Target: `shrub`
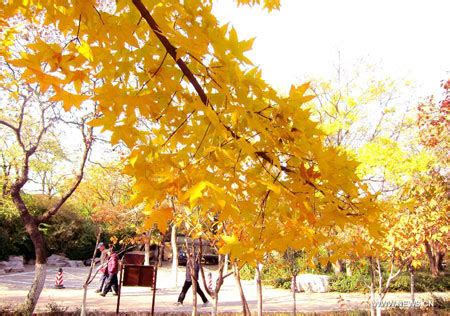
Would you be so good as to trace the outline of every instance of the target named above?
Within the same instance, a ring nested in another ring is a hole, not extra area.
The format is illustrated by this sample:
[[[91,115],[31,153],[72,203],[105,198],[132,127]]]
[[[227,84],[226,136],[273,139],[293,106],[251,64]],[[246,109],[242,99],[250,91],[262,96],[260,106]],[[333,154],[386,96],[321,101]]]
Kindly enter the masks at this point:
[[[30,238],[23,226],[22,220],[14,206],[5,198],[0,198],[0,221],[2,229],[0,231],[0,260],[6,260],[11,255],[23,255],[26,260],[30,259],[34,257],[34,249]]]
[[[53,302],[49,302],[46,306],[48,311],[53,315],[64,315],[65,313],[68,309],[68,307],[66,306],[59,305],[58,303],[51,301]]]
[[[1,231],[0,229],[0,261],[7,260],[8,257],[10,253],[10,250],[9,235],[7,231],[2,229]]]
[[[359,270],[355,270],[352,276],[348,276],[344,274],[342,274],[335,276],[331,276],[330,281],[330,290],[333,291],[345,293],[352,292],[366,292],[370,283],[370,277],[364,273]]]
[[[407,274],[401,274],[391,283],[390,290],[390,291],[394,292],[399,291],[410,291],[410,276]],[[417,289],[417,283],[416,285],[416,291]]]
[[[290,276],[289,272],[286,267],[280,267],[279,265],[275,264],[268,264],[263,267],[262,274],[262,279],[265,280],[272,282],[276,279],[290,279],[291,276]]]
[[[80,214],[78,210],[74,207],[66,204],[50,221],[48,224],[40,224],[39,228],[44,235],[46,240],[48,255],[55,253],[64,254],[70,259],[77,260],[81,260],[91,257],[93,249],[95,246],[95,237],[94,226],[90,219]],[[0,198],[0,220],[2,228],[0,231],[0,260],[5,260],[11,255],[19,255],[24,256],[26,260],[35,258],[34,247],[28,234],[25,230],[21,219],[17,211],[7,198]],[[42,214],[45,210],[51,201],[40,196],[34,196],[24,195],[24,199],[32,214]]]
[[[352,276],[347,276],[343,274],[336,276],[332,276],[330,279],[330,290],[345,293],[350,292],[366,292],[370,283],[370,277],[366,271],[356,270]],[[450,275],[443,275],[436,279],[432,278],[431,274],[427,272],[416,272],[415,279],[415,292],[428,292],[432,291],[437,292],[444,292],[450,290]],[[392,281],[389,291],[392,292],[397,292],[401,291],[406,292],[410,292],[410,275],[406,272],[402,272],[397,278]],[[384,279],[385,281],[388,275],[384,275]]]
[[[269,284],[276,288],[289,289],[291,289],[291,279],[289,278],[277,278],[270,282]]]
[[[255,268],[247,264],[245,264],[240,271],[240,275],[241,279],[246,280],[250,280],[254,279],[255,275]]]
[[[438,292],[444,292],[450,290],[450,275],[443,275],[437,278],[433,278],[430,273],[426,272],[416,272],[415,277],[415,291],[420,292],[431,292],[429,291]],[[410,275],[407,273],[402,273],[393,282],[390,290],[394,292],[397,291],[410,291]]]
[[[13,304],[10,303],[5,305],[0,305],[0,315],[9,315],[9,314],[13,315],[16,311],[16,310]]]
[[[96,239],[94,226],[90,220],[79,214],[76,210],[68,209],[62,209],[59,213],[54,216],[49,223],[45,225],[44,233],[47,241],[48,253],[65,254],[69,259],[76,260],[83,260],[90,257],[95,246]]]

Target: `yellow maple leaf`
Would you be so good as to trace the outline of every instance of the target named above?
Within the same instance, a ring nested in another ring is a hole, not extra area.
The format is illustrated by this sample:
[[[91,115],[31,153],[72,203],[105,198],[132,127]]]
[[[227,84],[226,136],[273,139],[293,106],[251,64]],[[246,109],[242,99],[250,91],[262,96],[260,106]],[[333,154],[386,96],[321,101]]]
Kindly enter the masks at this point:
[[[84,41],[81,41],[81,45],[77,47],[78,52],[88,60],[91,61],[93,61],[93,56],[92,51],[88,43]]]
[[[164,233],[167,229],[169,221],[173,219],[173,211],[171,207],[167,206],[156,208],[142,212],[147,216],[144,222],[143,226],[145,230],[150,230],[156,225],[160,232]]]
[[[243,253],[243,249],[236,235],[232,234],[231,236],[223,235],[221,237],[221,242],[222,246],[220,247],[219,252],[221,254],[228,254],[232,257],[239,257],[239,255]]]

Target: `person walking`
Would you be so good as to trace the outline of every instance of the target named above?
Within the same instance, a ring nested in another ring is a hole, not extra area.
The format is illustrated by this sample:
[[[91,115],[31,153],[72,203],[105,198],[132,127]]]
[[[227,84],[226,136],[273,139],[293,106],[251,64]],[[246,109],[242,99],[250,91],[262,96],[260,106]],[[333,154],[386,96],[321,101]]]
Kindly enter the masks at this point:
[[[182,305],[185,298],[187,292],[192,285],[192,282],[196,281],[196,285],[197,293],[201,298],[205,306],[209,303],[209,302],[199,285],[198,280],[200,265],[199,258],[196,256],[194,263],[194,276],[192,276],[190,266],[191,260],[193,260],[191,256],[189,259],[186,265],[186,278],[181,292],[175,305]]]
[[[113,295],[117,295],[118,291],[118,278],[117,276],[119,268],[119,264],[117,252],[116,254],[111,246],[108,252],[109,258],[108,256],[107,268],[108,276],[105,287],[104,286],[103,292],[99,295],[103,296],[107,296],[106,295],[111,289],[111,287],[114,291]]]
[[[107,266],[108,256],[108,250],[105,246],[103,242],[100,242],[97,247],[97,248],[101,253],[100,257],[97,261],[97,263],[99,263],[98,271],[101,273],[100,278],[99,287],[96,291],[96,293],[100,293],[102,292],[105,285],[105,281],[107,280],[108,276]]]

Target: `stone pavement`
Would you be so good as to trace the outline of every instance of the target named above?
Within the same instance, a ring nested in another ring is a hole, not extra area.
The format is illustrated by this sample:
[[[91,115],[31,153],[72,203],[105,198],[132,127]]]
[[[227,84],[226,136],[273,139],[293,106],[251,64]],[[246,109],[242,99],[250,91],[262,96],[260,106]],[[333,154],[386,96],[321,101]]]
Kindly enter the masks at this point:
[[[46,284],[39,301],[36,311],[48,311],[47,304],[55,303],[61,306],[68,306],[72,310],[80,307],[83,294],[82,286],[89,268],[76,268],[66,267],[64,271],[64,281],[65,289],[55,289],[54,284],[57,268],[48,268]],[[303,312],[312,312],[358,310],[367,309],[368,295],[360,293],[297,293],[297,310]],[[162,267],[158,272],[155,312],[167,312],[171,313],[184,312],[190,312],[192,308],[192,293],[190,289],[183,306],[175,306],[184,278],[185,267],[179,267],[178,274],[178,287],[175,287],[175,280],[171,278],[170,267]],[[26,295],[34,274],[32,267],[27,267],[24,273],[13,273],[0,276],[0,290],[1,304],[15,304],[22,303]],[[136,312],[151,311],[152,293],[151,288],[131,287],[122,287],[121,311]],[[291,312],[293,304],[292,293],[286,290],[263,287],[263,311]],[[219,312],[241,312],[240,296],[233,278],[230,277],[226,279],[219,295]],[[89,288],[87,298],[87,306],[89,310],[109,312],[115,312],[117,297],[108,294],[105,298],[94,292],[97,285],[95,281]],[[256,288],[253,281],[243,281],[244,291],[248,300],[251,310],[256,310]],[[409,301],[409,293],[396,293],[387,295],[385,301]],[[430,297],[429,293],[417,294],[417,300],[428,301]],[[199,304],[199,312],[209,312],[211,307],[204,307]],[[450,298],[450,293],[441,293],[440,295]],[[200,297],[197,301],[201,303]]]

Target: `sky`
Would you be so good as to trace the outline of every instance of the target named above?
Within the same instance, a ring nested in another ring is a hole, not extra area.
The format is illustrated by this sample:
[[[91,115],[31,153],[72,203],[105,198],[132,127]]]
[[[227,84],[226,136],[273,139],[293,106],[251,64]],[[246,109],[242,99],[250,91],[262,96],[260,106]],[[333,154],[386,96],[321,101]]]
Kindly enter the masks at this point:
[[[388,76],[411,79],[417,87],[417,94],[424,95],[439,92],[439,82],[450,75],[450,17],[450,0],[444,0],[375,0],[281,0],[281,10],[269,13],[257,7],[237,7],[233,0],[217,0],[214,12],[222,23],[230,22],[238,32],[240,39],[256,37],[252,51],[247,54],[254,63],[262,68],[264,78],[275,87],[286,92],[292,83],[300,83],[304,77],[326,77],[332,70],[340,52],[341,59],[349,63],[363,57],[380,65]]]

